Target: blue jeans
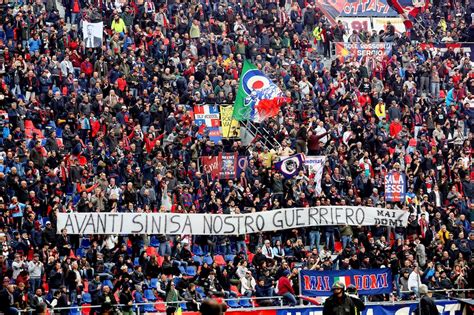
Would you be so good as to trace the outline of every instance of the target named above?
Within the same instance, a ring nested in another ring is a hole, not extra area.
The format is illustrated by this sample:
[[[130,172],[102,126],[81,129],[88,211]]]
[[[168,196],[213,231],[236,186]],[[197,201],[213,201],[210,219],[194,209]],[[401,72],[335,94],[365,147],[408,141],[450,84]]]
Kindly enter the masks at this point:
[[[250,298],[251,296],[252,298],[253,292],[250,290],[246,290],[243,295],[244,296],[246,296]]]
[[[342,249],[346,248],[346,247],[352,240],[352,236],[343,236],[341,237],[342,243]]]
[[[285,300],[289,302],[290,306],[293,306],[297,304],[297,302],[295,296],[289,292],[283,294],[282,295],[284,299]]]
[[[400,294],[401,289],[400,291],[400,274],[397,274],[393,276],[393,281],[394,281],[397,293],[397,295],[398,297],[402,296]]]
[[[159,245],[158,251],[160,256],[171,256],[171,247],[168,241],[161,243]]]
[[[319,253],[320,249],[320,239],[321,235],[320,231],[310,231],[309,236],[310,243],[310,247],[312,248],[316,247]]]
[[[437,99],[439,98],[440,88],[440,83],[438,82],[432,82],[431,85],[431,93],[433,98]]]
[[[41,278],[31,278],[29,279],[30,287],[30,291],[33,295],[35,293],[36,289],[41,288]]]
[[[326,246],[328,250],[333,251],[334,249],[335,244],[334,233],[332,232],[327,232],[325,233],[326,239]]]
[[[180,267],[184,267],[185,269],[188,265],[188,263],[184,261],[174,260],[172,262],[173,266],[175,266],[179,268]]]

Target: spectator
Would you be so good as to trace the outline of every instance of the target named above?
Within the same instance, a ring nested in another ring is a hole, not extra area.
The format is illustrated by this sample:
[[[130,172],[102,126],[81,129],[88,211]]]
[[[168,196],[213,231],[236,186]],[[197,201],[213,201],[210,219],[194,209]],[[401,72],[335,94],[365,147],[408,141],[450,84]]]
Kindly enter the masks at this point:
[[[256,282],[253,276],[251,271],[247,271],[245,275],[245,276],[240,279],[241,289],[241,294],[250,297],[255,293],[255,290]]]
[[[278,294],[282,296],[283,296],[284,300],[289,303],[290,307],[296,305],[297,301],[296,302],[295,292],[289,279],[290,273],[290,271],[286,270],[285,270],[282,275],[278,281]]]
[[[188,290],[184,293],[183,297],[186,302],[187,306],[186,309],[190,311],[194,311],[194,312],[199,310],[202,300],[200,293],[196,291],[196,285],[192,283],[189,286]]]

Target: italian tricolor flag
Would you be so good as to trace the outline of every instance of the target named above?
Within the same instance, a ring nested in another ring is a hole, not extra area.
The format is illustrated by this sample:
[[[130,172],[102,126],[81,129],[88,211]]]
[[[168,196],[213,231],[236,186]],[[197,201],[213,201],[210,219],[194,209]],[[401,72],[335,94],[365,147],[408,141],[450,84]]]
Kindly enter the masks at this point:
[[[343,283],[346,287],[351,284],[350,277],[348,276],[340,276],[338,277],[334,277],[334,283],[339,282]]]

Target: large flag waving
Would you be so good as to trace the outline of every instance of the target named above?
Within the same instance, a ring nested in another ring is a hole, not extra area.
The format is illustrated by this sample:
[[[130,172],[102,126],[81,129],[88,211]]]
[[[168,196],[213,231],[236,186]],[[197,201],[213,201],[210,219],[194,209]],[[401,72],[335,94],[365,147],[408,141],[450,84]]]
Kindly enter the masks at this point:
[[[234,106],[233,117],[236,121],[250,120],[256,122],[261,122],[267,118],[277,116],[280,107],[283,103],[291,101],[283,93],[279,87],[275,84],[261,71],[249,61],[245,60],[243,66],[238,89]]]
[[[406,29],[410,29],[414,26],[409,17],[416,18],[419,13],[425,8],[427,8],[429,4],[429,0],[387,0],[387,3],[398,13],[403,17]]]

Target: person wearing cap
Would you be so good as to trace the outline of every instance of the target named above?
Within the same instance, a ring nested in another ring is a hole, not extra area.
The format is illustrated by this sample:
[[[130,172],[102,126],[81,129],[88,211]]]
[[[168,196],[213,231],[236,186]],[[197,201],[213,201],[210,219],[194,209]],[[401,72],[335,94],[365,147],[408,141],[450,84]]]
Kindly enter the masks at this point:
[[[297,302],[295,296],[295,292],[289,278],[290,276],[290,271],[288,270],[284,270],[282,276],[278,281],[278,294],[282,296],[283,296],[285,302],[287,302],[292,306],[296,305]]]
[[[425,284],[421,284],[419,287],[419,293],[421,297],[418,307],[413,313],[415,315],[423,314],[424,315],[438,315],[440,314],[435,303],[432,298],[432,292],[429,291],[427,286]]]
[[[353,284],[349,284],[347,287],[347,295],[351,298],[353,302],[355,307],[354,311],[355,315],[360,315],[363,310],[365,309],[365,305],[359,297],[358,294],[357,287]]]
[[[333,293],[330,297],[325,300],[323,310],[323,315],[355,315],[355,309],[356,307],[351,297],[348,296],[345,292],[345,285],[340,282],[335,282],[332,287],[332,291]]]

